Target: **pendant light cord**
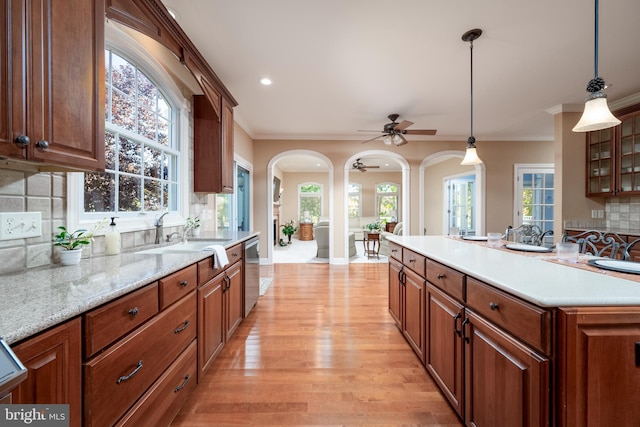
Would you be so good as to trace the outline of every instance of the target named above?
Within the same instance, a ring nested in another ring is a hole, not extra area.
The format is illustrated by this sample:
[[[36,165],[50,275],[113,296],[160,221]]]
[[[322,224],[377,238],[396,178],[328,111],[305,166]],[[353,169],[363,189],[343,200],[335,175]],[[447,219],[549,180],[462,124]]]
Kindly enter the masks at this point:
[[[587,92],[591,93],[598,92],[602,91],[605,87],[605,83],[603,79],[598,76],[598,50],[599,28],[599,1],[595,0],[594,23],[594,78],[589,81],[587,88]]]
[[[470,101],[471,99],[470,106],[470,136],[468,139],[469,144],[475,144],[475,138],[473,135],[473,39],[470,42],[470,95],[471,93]]]

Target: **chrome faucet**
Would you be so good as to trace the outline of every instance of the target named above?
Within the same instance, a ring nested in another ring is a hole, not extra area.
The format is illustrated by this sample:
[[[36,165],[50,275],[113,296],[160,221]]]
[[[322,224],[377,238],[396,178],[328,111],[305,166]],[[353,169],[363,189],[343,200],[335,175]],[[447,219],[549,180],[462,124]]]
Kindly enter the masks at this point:
[[[163,217],[169,213],[168,211],[163,213],[160,217],[155,219],[154,225],[156,230],[155,237],[155,244],[160,244],[161,240],[162,240],[163,230]]]
[[[180,233],[176,231],[177,232],[172,232],[172,233],[167,235],[166,238],[165,242],[169,243],[172,242],[172,238],[175,236],[180,236]]]

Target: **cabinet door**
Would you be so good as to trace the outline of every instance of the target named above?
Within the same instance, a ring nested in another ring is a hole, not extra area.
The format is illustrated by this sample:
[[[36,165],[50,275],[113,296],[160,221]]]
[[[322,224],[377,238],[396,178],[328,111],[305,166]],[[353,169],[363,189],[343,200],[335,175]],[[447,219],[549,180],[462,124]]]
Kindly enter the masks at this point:
[[[13,348],[15,353],[29,371],[27,379],[12,391],[12,404],[70,404],[70,426],[81,426],[82,410],[81,351],[81,326],[80,319],[76,318],[26,341]]]
[[[616,192],[632,195],[640,194],[640,114],[635,106],[636,111],[619,117],[622,122],[616,129],[617,135],[617,141],[616,146],[617,154],[616,158],[617,166],[616,170],[617,186]]]
[[[201,378],[211,363],[224,346],[224,331],[223,293],[226,285],[225,276],[223,272],[198,289],[198,377]]]
[[[405,269],[404,293],[403,300],[404,314],[402,331],[405,337],[416,353],[419,359],[424,363],[425,357],[425,305],[426,281],[420,276],[416,274],[411,270]]]
[[[558,407],[564,409],[558,413],[557,426],[637,426],[640,419],[640,407],[638,403],[638,391],[640,387],[640,309],[636,307],[617,307],[611,308],[594,307],[573,309],[569,308],[560,310],[558,318],[559,327],[558,376],[559,380]]]
[[[226,272],[228,285],[225,293],[226,323],[226,340],[232,335],[242,321],[243,307],[243,291],[242,268],[242,263],[238,262],[229,267]]]
[[[613,194],[615,190],[615,185],[614,181],[615,171],[614,157],[615,153],[615,146],[614,141],[615,129],[607,129],[589,132],[587,134],[587,196]]]
[[[398,327],[401,328],[403,323],[401,321],[402,317],[401,305],[402,291],[401,275],[403,274],[403,266],[397,261],[390,257],[389,260],[389,312]]]
[[[531,348],[522,344],[469,310],[467,311],[463,333],[465,340],[465,420],[467,425],[483,427],[502,426],[547,426],[550,422],[549,404],[550,400],[549,391],[549,360]]]
[[[222,140],[221,167],[222,171],[221,184],[222,193],[234,193],[234,121],[233,106],[226,98],[222,98],[222,115],[221,119],[222,123]]]
[[[461,417],[464,415],[463,396],[464,375],[463,354],[464,349],[461,331],[461,327],[464,316],[464,310],[463,306],[431,285],[427,285],[427,329],[426,334],[427,338],[425,360],[426,367],[453,407]]]

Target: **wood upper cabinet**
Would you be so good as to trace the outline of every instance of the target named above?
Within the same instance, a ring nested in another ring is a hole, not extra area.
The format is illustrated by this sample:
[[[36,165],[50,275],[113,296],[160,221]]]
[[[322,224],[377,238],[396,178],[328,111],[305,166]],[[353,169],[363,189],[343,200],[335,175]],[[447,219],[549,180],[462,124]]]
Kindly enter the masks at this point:
[[[613,113],[623,122],[616,127],[587,133],[587,196],[602,196],[618,194],[633,195],[640,194],[640,104],[617,111]]]
[[[28,378],[11,392],[13,404],[70,404],[70,426],[80,426],[82,419],[81,341],[81,324],[80,319],[76,318],[50,330],[42,333],[14,347],[13,350],[28,370]]]
[[[638,403],[638,391],[640,387],[640,307],[584,307],[582,308],[564,308],[559,311],[558,321],[559,325],[558,375],[559,393],[557,426],[636,426],[640,417],[640,407]]]
[[[443,393],[460,417],[464,417],[464,360],[463,356],[464,350],[461,330],[464,317],[464,306],[432,285],[427,285],[426,305],[427,317],[426,321],[428,325],[425,360],[425,366],[441,389]]]
[[[482,427],[497,426],[548,426],[550,422],[550,396],[549,391],[550,363],[548,359],[478,316],[468,309],[465,321],[462,327],[465,343],[465,421],[467,425]]]
[[[220,115],[216,114],[216,109],[205,95],[195,95],[193,99],[194,107],[194,191],[206,193],[233,193],[233,180],[234,176],[233,167],[234,146],[233,141],[233,105],[223,98],[219,107]]]
[[[41,170],[104,170],[104,2],[92,0],[65,0],[65,7],[54,7],[54,0],[0,0],[0,17],[6,25],[0,34],[0,71],[0,154],[12,159],[24,160],[47,165]]]

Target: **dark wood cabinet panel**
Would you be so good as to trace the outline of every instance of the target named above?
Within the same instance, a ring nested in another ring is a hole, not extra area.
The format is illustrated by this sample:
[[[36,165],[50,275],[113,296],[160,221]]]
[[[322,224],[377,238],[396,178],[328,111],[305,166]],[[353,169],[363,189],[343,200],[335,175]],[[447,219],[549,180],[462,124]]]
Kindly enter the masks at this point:
[[[242,321],[243,310],[244,306],[243,301],[243,286],[242,263],[236,263],[227,269],[226,273],[228,284],[227,290],[225,294],[226,324],[226,333],[225,342],[233,334]]]
[[[403,273],[403,267],[401,263],[390,257],[389,260],[389,312],[398,327],[401,328],[402,310],[401,300],[402,298],[402,288],[401,277]]]
[[[76,427],[82,426],[81,331],[81,320],[77,318],[27,340],[13,348],[17,356],[29,371],[27,379],[11,392],[13,404],[70,404],[70,425]]]
[[[223,295],[226,284],[224,272],[220,274],[209,281],[198,289],[198,374],[199,378],[204,374],[223,347],[225,338],[223,300]]]
[[[468,310],[467,315],[468,323],[462,328],[466,343],[465,348],[465,420],[467,424],[480,427],[487,426],[547,426],[550,422],[550,396],[549,392],[550,366],[549,359],[541,355]]]
[[[70,169],[104,170],[104,2],[89,0],[68,0],[64,8],[54,6],[54,0],[5,0],[2,8],[5,14],[10,10],[10,26],[3,35],[2,45],[11,46],[10,58],[3,57],[0,62],[11,64],[2,80],[3,92],[2,137],[0,153],[14,159],[32,161],[43,165],[42,170]],[[17,146],[16,141],[23,141],[23,146]]]
[[[425,320],[425,306],[426,282],[424,278],[407,269],[405,272],[405,278],[403,288],[403,317],[402,330],[405,337],[417,355],[420,360],[424,363],[425,355],[425,329],[426,325]]]

